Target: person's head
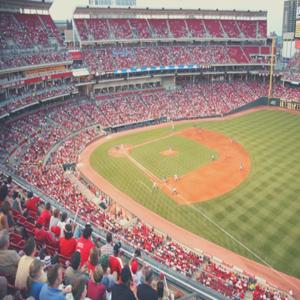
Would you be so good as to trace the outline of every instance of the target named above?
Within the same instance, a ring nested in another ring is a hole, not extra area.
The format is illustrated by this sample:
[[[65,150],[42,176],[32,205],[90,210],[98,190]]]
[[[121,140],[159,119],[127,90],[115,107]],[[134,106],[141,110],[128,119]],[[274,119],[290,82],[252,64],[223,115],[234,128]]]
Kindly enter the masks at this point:
[[[2,210],[3,214],[8,215],[10,210],[10,205],[8,201],[4,201],[0,209],[1,212]]]
[[[12,196],[13,200],[17,199],[19,196],[19,195],[18,191],[14,191]]]
[[[27,282],[28,289],[30,289],[31,284],[35,281],[38,281],[41,276],[44,267],[44,263],[40,260],[36,258],[35,258],[30,265],[29,272],[29,276]]]
[[[33,237],[30,237],[25,243],[23,250],[26,255],[29,256],[34,256],[36,251],[36,246],[35,241]]]
[[[106,240],[107,244],[113,243],[112,242],[112,233],[108,232],[106,236]]]
[[[66,212],[63,212],[61,216],[61,222],[65,222],[66,221],[68,216]]]
[[[113,248],[113,252],[116,257],[119,253],[121,248],[121,242],[117,242],[117,244],[116,242]]]
[[[161,280],[157,282],[157,293],[159,298],[163,298],[164,292],[164,285],[163,280],[162,282]]]
[[[100,261],[100,263],[102,267],[104,273],[106,273],[107,270],[109,266],[109,256],[107,255],[102,255]]]
[[[51,210],[51,205],[48,201],[45,206],[45,209],[49,211]]]
[[[134,256],[137,257],[141,257],[141,252],[139,248],[137,248],[136,250],[135,248]]]
[[[132,275],[128,265],[125,265],[121,272],[121,279],[122,283],[126,285],[126,286],[130,286],[130,284],[132,280]]]
[[[91,249],[90,252],[89,257],[89,261],[91,265],[96,266],[98,264],[99,258],[99,254],[98,249],[96,249],[95,247]]]
[[[80,277],[75,277],[75,278],[72,283],[72,293],[74,300],[82,300],[86,297],[87,291],[86,284],[86,280],[84,276],[78,276]]]
[[[99,264],[95,269],[95,271],[93,273],[93,279],[95,283],[100,283],[102,281],[103,275],[103,270],[101,266]]]
[[[58,218],[59,216],[59,210],[56,208],[53,212],[53,217]]]
[[[30,190],[27,194],[27,198],[29,199],[33,197],[33,194]]]
[[[9,245],[9,235],[8,230],[4,229],[0,231],[0,250],[4,250],[8,249]]]
[[[80,252],[76,251],[72,254],[70,262],[70,264],[73,269],[76,270],[79,268],[81,261],[81,257]]]
[[[56,288],[62,283],[63,279],[63,273],[64,271],[60,264],[55,264],[48,269],[47,274],[47,280],[50,287]]]
[[[64,235],[66,240],[67,238],[67,240],[72,238],[73,236],[72,226],[70,224],[66,224],[64,230]]]
[[[83,231],[83,236],[85,239],[89,239],[91,237],[92,233],[92,228],[90,226],[86,226]]]
[[[151,285],[151,284],[153,280],[153,272],[150,266],[146,267],[144,270],[144,274],[145,282]]]

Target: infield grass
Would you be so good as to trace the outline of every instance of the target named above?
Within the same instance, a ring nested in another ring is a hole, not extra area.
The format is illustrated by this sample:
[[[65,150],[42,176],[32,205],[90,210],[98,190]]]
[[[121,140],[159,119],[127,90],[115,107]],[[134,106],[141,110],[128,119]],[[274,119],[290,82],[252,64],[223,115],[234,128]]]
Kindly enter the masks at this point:
[[[252,251],[276,269],[300,278],[300,120],[299,116],[280,111],[269,111],[263,110],[231,120],[193,123],[176,125],[175,130],[180,130],[199,124],[204,128],[222,133],[231,137],[245,147],[251,157],[251,172],[247,179],[236,189],[218,198],[193,205],[178,205],[162,192],[158,191],[154,193],[151,191],[152,183],[142,172],[127,159],[111,157],[108,153],[109,149],[115,145],[122,144],[136,145],[168,135],[173,132],[170,127],[146,131],[110,140],[96,149],[91,157],[91,163],[96,170],[118,188],[143,205],[174,223],[217,244],[262,263],[259,259],[251,254],[246,248]],[[150,169],[153,162],[147,156],[147,149],[151,157],[155,151],[153,145],[150,143],[134,150],[133,155],[146,167]],[[167,164],[160,164],[156,162],[153,166],[152,171],[160,175],[169,173]],[[240,243],[235,242],[227,235],[206,219],[202,214],[206,215],[237,239]],[[200,152],[207,153],[200,156],[198,162],[193,162],[193,166],[204,164],[211,151],[203,147]],[[159,143],[154,146],[160,149],[164,147]],[[183,167],[182,172],[188,171],[190,167]]]

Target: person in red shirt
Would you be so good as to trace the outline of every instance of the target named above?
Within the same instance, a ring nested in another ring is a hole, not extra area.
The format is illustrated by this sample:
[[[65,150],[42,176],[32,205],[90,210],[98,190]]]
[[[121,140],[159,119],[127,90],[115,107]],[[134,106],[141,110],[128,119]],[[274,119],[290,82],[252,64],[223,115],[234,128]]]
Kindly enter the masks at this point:
[[[51,233],[48,233],[43,227],[41,224],[37,223],[35,228],[34,231],[34,236],[35,240],[39,241],[41,243],[45,243],[47,242],[49,238],[49,234],[51,235]]]
[[[81,258],[81,266],[85,264],[87,262],[90,252],[91,249],[95,247],[94,243],[91,241],[92,229],[90,225],[86,225],[84,229],[81,237],[77,240],[77,244],[76,251],[80,252]]]
[[[47,228],[49,228],[49,225],[51,217],[51,204],[48,202],[47,201],[45,208],[42,212],[37,221],[37,223],[39,223]]]
[[[29,210],[31,210],[37,212],[38,210],[38,205],[41,201],[39,197],[33,197],[33,196],[32,192],[29,192],[28,195],[28,199],[25,204],[26,208]]]
[[[97,248],[92,248],[90,252],[89,258],[86,264],[88,271],[89,275],[91,273],[89,272],[94,272],[97,265],[98,265],[99,259],[99,252]]]
[[[103,276],[103,270],[101,266],[99,264],[95,269],[92,275],[90,280],[88,281],[87,288],[87,296],[92,300],[106,300],[106,290],[105,285],[101,283]]]
[[[118,281],[123,267],[123,265],[122,261],[120,257],[118,257],[120,251],[121,245],[120,241],[119,243],[118,241],[114,246],[113,250],[114,254],[109,257],[109,266],[111,270],[111,274],[114,274],[116,271],[117,277],[117,279]]]
[[[72,255],[76,250],[77,242],[75,238],[73,238],[72,226],[70,224],[66,224],[65,227],[64,233],[64,237],[62,237],[61,236],[59,246],[60,244],[60,254],[66,257],[70,258]]]

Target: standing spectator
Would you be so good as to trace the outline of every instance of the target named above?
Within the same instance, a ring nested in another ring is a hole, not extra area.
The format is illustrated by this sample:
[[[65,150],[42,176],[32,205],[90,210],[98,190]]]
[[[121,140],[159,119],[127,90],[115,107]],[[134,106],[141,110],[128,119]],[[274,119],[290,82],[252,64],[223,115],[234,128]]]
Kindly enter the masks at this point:
[[[37,220],[37,224],[38,223],[42,225],[46,228],[47,228],[48,230],[51,217],[51,205],[48,201],[46,204],[46,205],[41,214]]]
[[[15,190],[12,197],[13,199],[12,208],[16,211],[17,211],[21,214],[23,214],[23,210],[20,197],[19,193],[16,191]]]
[[[94,272],[97,265],[98,265],[99,259],[99,253],[97,248],[95,247],[90,250],[90,254],[88,260],[86,264],[88,271],[89,275],[91,273],[89,272]]]
[[[68,222],[67,220],[68,216],[66,212],[63,212],[61,216],[61,220],[58,222],[57,226],[60,227],[61,233],[60,237],[62,237],[64,234],[65,226]]]
[[[62,284],[63,280],[63,268],[58,264],[56,264],[51,267],[48,270],[47,274],[47,278],[48,284],[46,284],[42,287],[39,298],[41,300],[64,300],[67,298],[65,298],[64,294],[71,291],[67,289],[64,290],[64,293],[62,291],[57,288]]]
[[[28,296],[32,296],[35,300],[39,300],[39,295],[42,288],[45,284],[46,284],[44,280],[45,278],[43,269],[44,265],[42,261],[36,258],[32,261],[32,262],[29,269],[29,276],[27,280],[27,284]]]
[[[158,300],[163,300],[164,294],[164,284],[162,280],[161,280],[157,282],[157,288]]]
[[[14,250],[8,250],[9,244],[9,235],[8,231],[4,229],[0,231],[0,276],[3,276],[10,279],[14,281],[16,274],[20,258],[16,251]]]
[[[119,280],[120,274],[123,267],[123,264],[121,259],[119,256],[120,249],[121,247],[121,243],[119,242],[117,242],[114,246],[113,250],[114,254],[109,257],[109,265],[111,272],[115,277],[118,281]]]
[[[7,182],[2,183],[0,187],[0,203],[4,201],[6,198],[8,194],[10,186],[11,186],[12,180],[11,176],[9,176],[6,181]]]
[[[85,264],[87,262],[90,252],[91,249],[95,247],[94,243],[91,241],[92,229],[90,225],[86,225],[83,231],[82,236],[78,239],[77,244],[76,250],[80,252],[81,258],[81,266]]]
[[[128,266],[126,265],[122,270],[120,275],[121,281],[120,283],[115,285],[112,289],[112,300],[136,300],[136,298],[134,294],[130,288],[130,286],[132,282],[132,277],[131,272]]]
[[[66,285],[72,284],[72,283],[74,279],[75,278],[79,276],[84,275],[86,276],[86,282],[88,278],[87,277],[80,269],[80,264],[81,260],[80,253],[77,251],[76,251],[72,254],[70,262],[70,266],[66,269],[65,274],[65,281]]]
[[[104,284],[102,282],[103,274],[103,270],[101,266],[97,266],[92,274],[91,279],[88,281],[87,296],[93,300],[106,300],[106,288]]]
[[[34,240],[31,236],[25,243],[24,248],[23,250],[25,254],[20,259],[17,271],[15,283],[15,287],[22,290],[26,288],[27,286],[27,279],[29,275],[29,269],[31,264],[34,259],[36,252],[36,245]],[[45,274],[43,274],[44,280],[45,278]]]
[[[132,259],[130,260],[129,264],[132,274],[134,286],[137,287],[140,283],[141,285],[141,279],[143,274],[143,270],[144,264],[140,270],[139,268],[139,264],[137,258],[140,257],[141,257],[141,253],[140,249],[136,249],[134,253],[134,255]]]
[[[59,222],[60,221],[59,216],[60,213],[58,209],[54,209],[53,213],[50,219],[49,228],[50,229],[52,228],[50,227],[57,226]]]
[[[65,228],[64,237],[61,237],[59,242],[60,254],[64,256],[69,258],[75,252],[77,244],[77,242],[75,238],[73,238],[72,226],[70,224],[66,224]]]
[[[4,201],[2,204],[2,206],[0,208],[0,230],[7,229],[5,230],[9,230],[10,226],[9,225],[9,219],[10,205],[8,201]]]
[[[104,255],[109,255],[107,256],[113,255],[113,250],[112,239],[112,235],[109,231],[106,236],[106,244],[101,247],[101,254]]]
[[[33,193],[32,192],[28,192],[27,197],[28,198],[25,204],[26,208],[29,210],[33,211],[37,213],[38,211],[38,206],[40,202],[41,202],[39,197],[33,197]]]
[[[74,300],[91,300],[88,298],[86,298],[87,292],[86,281],[84,277],[82,276],[76,278],[75,279],[72,284],[72,295]],[[97,300],[102,300],[99,298],[97,298]]]
[[[157,291],[152,288],[153,274],[153,272],[151,268],[150,267],[146,267],[144,270],[144,283],[140,284],[137,289],[137,296],[139,300],[158,300],[158,296]]]
[[[109,268],[109,264],[108,262],[109,258],[107,255],[103,255],[102,257],[101,255],[100,263],[102,267],[103,271],[103,274],[102,283],[105,285],[107,293],[111,293],[112,288],[116,283],[116,281],[113,275],[110,273]]]

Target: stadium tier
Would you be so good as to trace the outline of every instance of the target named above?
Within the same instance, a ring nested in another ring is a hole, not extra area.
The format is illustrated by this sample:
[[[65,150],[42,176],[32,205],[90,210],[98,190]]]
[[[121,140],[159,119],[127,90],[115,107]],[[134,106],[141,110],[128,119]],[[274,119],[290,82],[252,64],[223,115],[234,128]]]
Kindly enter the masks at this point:
[[[62,251],[61,239],[65,234],[65,223],[59,233],[43,220],[44,215],[53,215],[58,207],[61,218],[66,211],[73,220],[72,230],[78,246],[83,223],[90,223],[103,240],[103,234],[110,232],[129,249],[140,247],[148,260],[160,270],[173,273],[176,282],[186,282],[211,293],[215,299],[262,299],[287,300],[293,297],[252,274],[248,274],[199,251],[191,250],[146,224],[146,220],[139,220],[124,208],[120,208],[106,193],[83,180],[76,171],[65,172],[74,168],[82,151],[94,140],[119,129],[143,126],[151,123],[223,116],[256,104],[259,99],[267,98],[269,91],[267,76],[271,58],[271,43],[267,36],[267,25],[266,12],[228,11],[121,9],[78,7],[74,13],[70,40],[64,39],[49,14],[50,2],[18,1],[11,3],[3,0],[5,5],[0,7],[0,177],[0,241],[5,240],[5,229],[9,229],[10,248],[20,251],[28,241],[28,236],[33,236],[40,254],[53,256],[67,268],[75,250],[67,255]],[[300,89],[281,82],[279,78],[274,77],[272,97],[287,101],[300,109]],[[299,79],[299,57],[295,56],[284,76],[290,81]],[[25,289],[15,283],[13,276],[7,276],[10,291],[23,293]],[[52,207],[49,211],[41,199],[50,200]],[[13,175],[14,183],[4,174]],[[13,207],[6,211],[7,202]],[[38,207],[31,204],[41,202]]]

